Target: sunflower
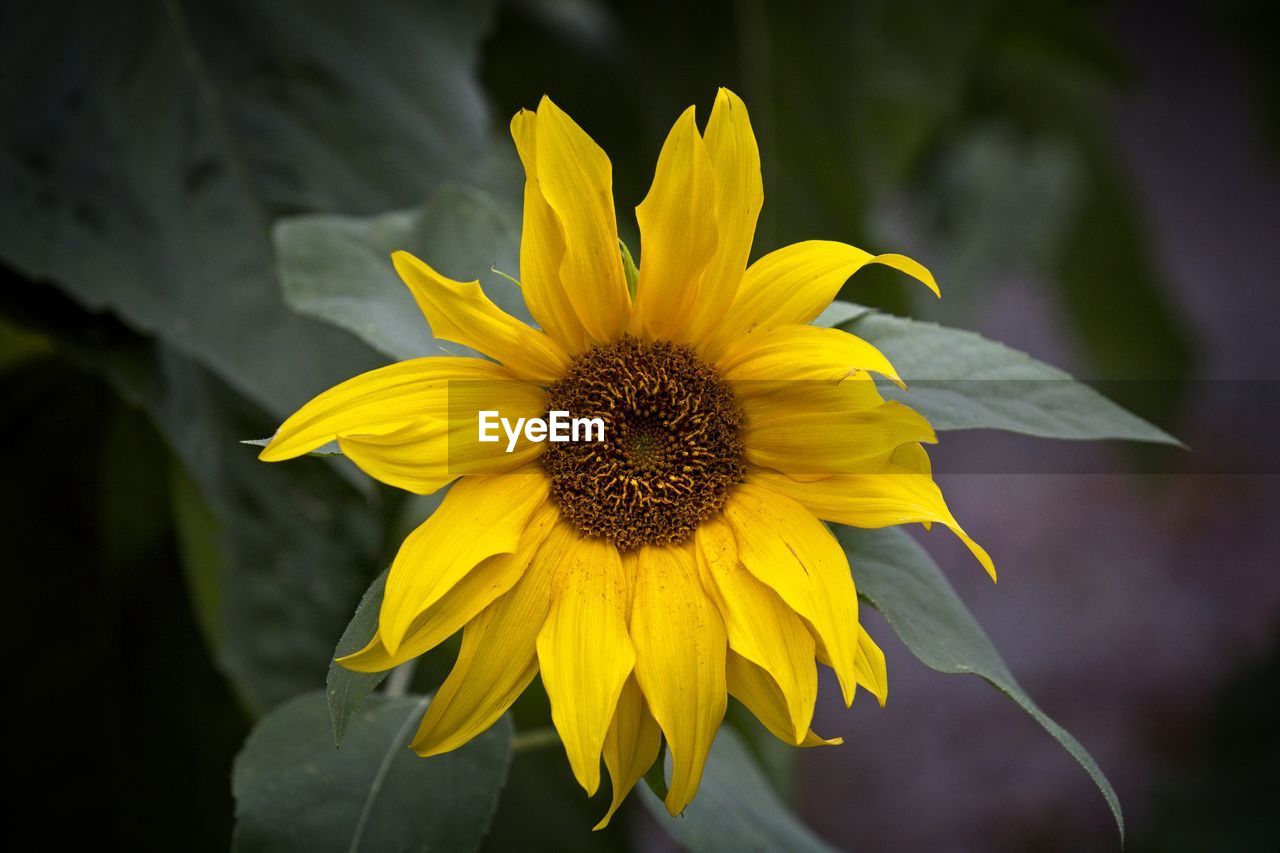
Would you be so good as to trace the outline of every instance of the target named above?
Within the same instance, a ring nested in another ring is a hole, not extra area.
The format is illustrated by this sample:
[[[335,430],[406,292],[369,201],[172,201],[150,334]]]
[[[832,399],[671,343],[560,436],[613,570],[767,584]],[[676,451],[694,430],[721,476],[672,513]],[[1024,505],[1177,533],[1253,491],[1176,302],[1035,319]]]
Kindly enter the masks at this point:
[[[872,373],[900,381],[887,359],[870,344],[842,330],[809,326],[851,276],[868,262],[889,265],[938,290],[928,270],[902,255],[875,255],[836,241],[808,241],[781,248],[747,264],[763,194],[758,149],[743,101],[722,88],[702,134],[692,106],[679,117],[661,149],[651,190],[637,209],[643,258],[634,278],[619,248],[609,159],[587,134],[549,99],[515,116],[510,127],[526,176],[519,272],[521,291],[537,329],[501,311],[475,282],[453,281],[404,251],[392,259],[436,337],[463,345],[486,357],[432,357],[401,362],[357,376],[319,395],[286,421],[260,456],[268,462],[297,457],[332,441],[368,476],[423,495],[452,484],[436,511],[404,540],[389,571],[376,634],[364,649],[338,661],[352,671],[381,672],[422,654],[462,630],[457,662],[432,699],[410,746],[423,757],[456,749],[492,725],[539,674],[573,773],[588,795],[598,791],[602,759],[612,779],[612,801],[602,827],[667,744],[672,759],[666,807],[676,815],[693,799],[730,694],[739,700],[777,737],[798,747],[834,743],[811,732],[820,663],[833,669],[846,705],[860,685],[884,703],[887,693],[884,655],[859,624],[856,593],[846,555],[823,521],[866,527],[936,522],[953,529],[994,577],[990,559],[958,526],[933,481],[923,445],[936,439],[924,416],[879,395]],[[479,442],[476,415],[485,409],[530,419],[558,409],[604,421],[604,440]]]

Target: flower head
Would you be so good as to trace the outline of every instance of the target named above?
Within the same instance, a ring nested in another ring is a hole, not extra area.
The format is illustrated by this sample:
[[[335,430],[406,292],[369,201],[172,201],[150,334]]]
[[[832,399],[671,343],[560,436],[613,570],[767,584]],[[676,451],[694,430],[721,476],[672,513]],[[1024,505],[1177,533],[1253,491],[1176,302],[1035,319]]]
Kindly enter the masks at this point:
[[[833,669],[847,704],[860,686],[884,702],[887,692],[883,654],[859,624],[857,598],[846,555],[823,521],[867,527],[934,521],[954,530],[990,572],[991,560],[961,531],[933,481],[923,445],[935,437],[922,415],[880,396],[870,374],[899,379],[887,359],[870,344],[842,330],[809,326],[851,275],[870,262],[896,267],[937,291],[929,271],[901,255],[874,255],[840,242],[812,241],[787,246],[747,264],[763,195],[757,146],[742,101],[722,88],[702,134],[690,107],[677,121],[662,148],[651,190],[637,210],[643,253],[633,297],[619,250],[608,158],[550,99],[514,117],[511,128],[526,173],[520,278],[526,304],[540,330],[504,313],[473,283],[454,282],[403,251],[392,259],[437,337],[469,346],[488,358],[436,357],[398,363],[358,376],[316,397],[284,423],[260,457],[268,462],[294,457],[336,440],[346,456],[377,480],[421,494],[453,484],[438,509],[404,541],[389,573],[377,632],[366,648],[339,661],[350,669],[381,672],[423,653],[462,629],[458,661],[428,707],[412,746],[423,757],[457,748],[493,724],[539,673],[575,776],[589,794],[599,787],[601,757],[612,779],[613,801],[603,825],[667,743],[674,763],[666,805],[674,815],[692,801],[730,693],[743,702],[777,738],[801,746],[831,743],[810,731],[821,662]],[[604,422],[603,441],[486,443],[477,439],[476,416],[483,409],[531,419],[557,409]]]

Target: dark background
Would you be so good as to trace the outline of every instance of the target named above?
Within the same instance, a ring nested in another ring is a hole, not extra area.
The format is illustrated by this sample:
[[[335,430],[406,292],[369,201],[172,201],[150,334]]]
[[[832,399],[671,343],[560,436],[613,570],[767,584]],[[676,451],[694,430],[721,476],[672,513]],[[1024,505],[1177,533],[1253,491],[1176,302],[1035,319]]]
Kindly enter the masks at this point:
[[[362,515],[301,561],[345,560],[352,578],[272,605],[281,633],[263,633],[209,577],[211,531],[274,545],[284,528],[260,513],[276,497],[350,488],[302,474],[300,490],[257,493],[250,456],[229,442],[269,433],[278,419],[231,363],[204,358],[136,305],[178,300],[167,286],[204,268],[187,258],[209,247],[173,245],[167,222],[129,208],[130,193],[161,195],[168,148],[136,154],[126,144],[144,131],[195,152],[228,128],[190,119],[180,105],[208,91],[151,92],[134,84],[171,51],[199,53],[210,78],[290,104],[318,137],[366,137],[369,160],[398,162],[417,179],[352,191],[366,164],[352,144],[319,181],[313,165],[264,168],[263,221],[316,209],[361,215],[413,204],[441,180],[470,181],[514,200],[507,118],[548,92],[611,154],[623,237],[636,245],[628,211],[644,196],[663,135],[689,102],[705,117],[718,84],[745,97],[763,153],[767,199],[754,254],[815,236],[913,255],[934,270],[946,298],[926,303],[889,274],[861,273],[846,295],[857,301],[973,329],[1105,385],[1106,391],[1186,441],[1191,452],[1060,445],[1002,434],[945,434],[934,464],[953,509],[1002,569],[996,587],[943,535],[922,537],[1033,697],[1086,745],[1114,783],[1127,813],[1129,850],[1274,850],[1280,843],[1272,770],[1280,759],[1275,722],[1280,655],[1280,489],[1275,464],[1280,183],[1276,4],[1252,0],[1211,3],[697,3],[503,2],[483,16],[471,53],[452,41],[459,4],[422,4],[413,14],[441,43],[385,42],[381,10],[264,3],[280,30],[267,39],[247,4],[171,3],[82,4],[4,3],[0,141],[0,472],[0,530],[8,557],[8,783],[21,829],[39,848],[113,839],[135,849],[226,848],[232,820],[228,768],[256,713],[289,693],[322,683],[323,670],[286,673],[271,693],[240,687],[246,666],[220,643],[283,641],[294,617],[331,646],[364,585],[385,560],[399,506],[393,494],[365,495]],[[799,814],[827,840],[846,850],[1115,849],[1115,827],[1090,780],[1031,719],[981,681],[926,671],[872,614],[869,625],[890,658],[891,702],[843,708],[825,684],[818,721],[846,746],[797,755],[792,792]],[[395,124],[328,126],[323,102],[303,98],[315,69],[289,60],[315,29],[310,16],[341,21],[315,49],[344,64],[426,65],[471,81],[473,100],[450,104],[449,89],[394,92],[406,114],[425,106],[476,131],[439,149]],[[493,849],[660,849],[669,844],[637,811],[610,833],[558,835],[545,827],[594,822],[556,755],[519,759],[492,838]],[[253,162],[294,132],[232,105],[232,127]],[[230,307],[276,285],[245,261],[204,282]],[[35,246],[67,215],[111,245],[70,238]],[[96,275],[137,281],[133,303],[93,289]],[[215,158],[181,190],[194,198],[221,179]],[[229,450],[194,427],[217,414]],[[325,387],[308,379],[282,409]],[[308,537],[314,513],[288,535]],[[240,260],[232,243],[209,254]],[[122,80],[129,97],[107,97]]]

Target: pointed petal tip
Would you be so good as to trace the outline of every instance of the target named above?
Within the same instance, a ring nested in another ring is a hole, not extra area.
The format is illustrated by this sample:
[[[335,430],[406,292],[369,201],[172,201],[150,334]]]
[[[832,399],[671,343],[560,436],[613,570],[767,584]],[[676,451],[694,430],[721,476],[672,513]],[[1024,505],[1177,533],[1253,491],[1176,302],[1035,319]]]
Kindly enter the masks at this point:
[[[437,738],[427,738],[421,733],[410,742],[409,747],[419,758],[429,758],[446,752],[447,750],[441,748],[442,742]]]
[[[599,768],[599,758],[593,775],[590,766],[580,767],[577,762],[570,761],[570,768],[577,783],[582,787],[588,798],[594,797],[599,790],[601,783],[601,774]],[[569,750],[566,746],[566,755]]]
[[[388,671],[396,665],[379,667],[370,665],[364,662],[370,655],[370,651],[376,647],[380,650],[384,648],[376,633],[374,639],[365,647],[359,650],[343,656],[333,658],[333,662],[347,670],[353,672],[369,674]]]
[[[664,805],[669,815],[673,817],[678,817],[688,805],[692,798],[676,797],[674,790],[668,792],[668,796],[664,799]]]
[[[941,292],[933,275],[928,268],[911,258],[897,253],[886,253],[874,256],[871,261],[890,267],[906,274],[918,280],[933,292],[937,298],[941,298]]]
[[[847,709],[851,707],[857,692],[857,685],[851,676],[847,681],[846,686],[846,679],[838,678],[840,685],[842,698]]]
[[[992,559],[983,547],[966,534],[957,526],[953,529],[956,534],[969,549],[988,574],[994,584],[998,582],[997,573]]]
[[[735,92],[731,89],[725,86],[719,86],[717,90],[715,101],[718,103],[724,103],[732,107],[737,107],[745,105],[742,98]]]

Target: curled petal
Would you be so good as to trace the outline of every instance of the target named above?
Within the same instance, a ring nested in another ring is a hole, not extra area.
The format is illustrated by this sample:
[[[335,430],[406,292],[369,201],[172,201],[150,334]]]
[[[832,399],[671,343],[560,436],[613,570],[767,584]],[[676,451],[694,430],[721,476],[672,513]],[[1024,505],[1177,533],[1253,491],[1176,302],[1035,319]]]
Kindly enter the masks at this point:
[[[688,548],[644,546],[639,553],[632,606],[631,633],[636,652],[635,674],[649,707],[664,734],[672,756],[673,771],[665,806],[672,815],[680,813],[695,796],[709,750],[726,709],[725,663],[728,639],[722,618],[702,587],[693,555]]]
[[[746,706],[759,721],[778,739],[795,746],[806,747],[843,744],[843,739],[839,737],[828,739],[823,738],[807,728],[797,735],[792,731],[792,719],[788,711],[788,704],[777,684],[765,670],[744,657],[730,651],[727,668],[729,692]]]
[[[723,520],[710,520],[701,526],[696,533],[696,552],[704,586],[719,608],[725,620],[731,650],[767,671],[782,694],[795,742],[801,741],[811,722],[818,689],[814,641],[803,620],[780,599],[777,594],[740,564],[733,532]]]
[[[606,540],[593,538],[574,541],[564,556],[554,581],[551,609],[536,642],[543,683],[551,703],[552,718],[564,744],[575,776],[590,796],[599,786],[601,753],[622,689],[634,666],[635,655],[627,628],[627,587],[618,550]]]
[[[396,654],[411,625],[476,566],[493,555],[515,553],[533,513],[545,503],[549,488],[543,470],[529,465],[520,471],[504,475],[464,478],[452,488],[436,511],[404,540],[391,566],[378,623],[381,640],[390,654]]]
[[[618,699],[617,708],[604,745],[604,759],[612,780],[612,800],[607,813],[593,829],[605,828],[627,795],[658,757],[661,743],[661,731],[649,711],[637,682],[633,677],[628,679]]]
[[[522,112],[512,122],[512,133],[526,171],[525,224],[521,253],[522,284],[531,313],[544,328],[573,354],[595,343],[611,342],[628,327],[631,307],[620,255],[612,192],[612,172],[608,157],[572,119],[544,96],[536,113]]]
[[[920,473],[916,468],[890,464],[877,472],[862,474],[841,474],[821,479],[803,482],[774,472],[759,472],[758,479],[761,484],[776,493],[786,495],[802,504],[821,519],[861,528],[877,528],[909,523],[939,523],[951,530],[967,547],[992,578],[997,579],[994,565],[988,553],[965,532],[948,509],[940,489],[927,473]],[[927,465],[927,459],[920,464],[918,453],[911,451],[914,466]]]
[[[782,380],[838,382],[862,372],[876,372],[901,384],[900,377],[886,357],[873,345],[854,335],[839,329],[792,325],[778,327],[747,335],[729,346],[720,357],[717,367],[726,380],[737,383],[774,380]]]
[[[746,422],[743,437],[748,462],[799,478],[825,477],[837,473],[854,473],[881,470],[890,460],[896,448],[904,444],[936,441],[934,432],[927,419],[897,401],[871,403],[868,395],[876,395],[871,382],[852,381],[835,385],[819,382],[778,382],[766,393],[750,393],[738,399]]]
[[[560,345],[546,334],[505,313],[485,295],[478,281],[459,282],[441,275],[424,262],[407,252],[399,251],[391,255],[396,269],[412,293],[435,337],[467,346],[504,364],[518,378],[547,383],[563,375],[568,363],[568,356]]]
[[[553,575],[576,539],[576,533],[566,525],[556,525],[522,577],[510,591],[492,603],[464,629],[458,658],[451,672],[431,700],[411,747],[424,758],[458,748],[490,727],[506,711],[537,674],[536,640],[550,607]]]
[[[700,300],[703,275],[717,248],[715,175],[711,162],[695,123],[694,108],[689,107],[670,131],[660,154],[652,187],[636,212],[641,234],[641,262],[637,289],[634,322],[653,339],[675,339],[685,330],[689,313]]]
[[[397,363],[359,375],[315,397],[284,422],[258,458],[271,462],[297,457],[336,440],[345,455],[372,477],[393,486],[423,494],[434,492],[462,474],[501,474],[533,460],[541,451],[541,446],[524,441],[510,454],[501,443],[477,443],[476,411],[496,409],[510,417],[533,416],[545,412],[545,391],[533,384],[516,380],[504,366],[473,358],[432,357]]]
[[[429,607],[414,621],[394,654],[386,650],[378,630],[365,648],[336,661],[345,668],[360,672],[378,672],[385,671],[429,651],[461,629],[497,598],[507,592],[525,572],[534,555],[542,545],[560,514],[554,505],[546,502],[535,512],[521,537],[518,550],[509,554],[498,554],[485,559],[470,571],[435,603]]]
[[[713,359],[727,346],[744,334],[777,326],[809,323],[825,309],[850,277],[869,262],[892,267],[916,278],[937,293],[937,286],[928,270],[915,261],[898,254],[875,255],[843,243],[814,240],[789,245],[764,256],[748,267],[734,301],[726,315],[699,350],[706,356]]]
[[[736,488],[725,505],[725,516],[734,532],[740,561],[758,579],[768,586],[812,628],[816,642],[828,657],[840,683],[846,704],[851,704],[856,686],[856,663],[858,644],[858,603],[845,552],[823,523],[799,503],[752,480]]]

